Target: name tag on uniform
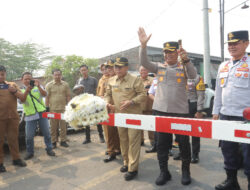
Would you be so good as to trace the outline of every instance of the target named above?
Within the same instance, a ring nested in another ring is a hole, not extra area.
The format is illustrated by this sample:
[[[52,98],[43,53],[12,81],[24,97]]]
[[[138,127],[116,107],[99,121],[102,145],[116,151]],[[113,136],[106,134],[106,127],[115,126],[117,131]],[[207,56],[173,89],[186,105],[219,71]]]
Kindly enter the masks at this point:
[[[116,92],[120,92],[119,86],[115,85],[113,86],[112,87],[113,91]]]
[[[9,85],[7,84],[0,84],[0,89],[8,89]]]

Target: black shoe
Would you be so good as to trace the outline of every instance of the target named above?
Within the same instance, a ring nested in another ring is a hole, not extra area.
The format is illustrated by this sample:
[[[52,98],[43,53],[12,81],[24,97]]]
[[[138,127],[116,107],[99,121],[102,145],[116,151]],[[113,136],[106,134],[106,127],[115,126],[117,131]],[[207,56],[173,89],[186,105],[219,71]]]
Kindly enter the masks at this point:
[[[28,160],[34,157],[34,154],[30,153],[27,153],[24,158],[24,160]]]
[[[184,185],[189,185],[191,182],[190,172],[187,170],[183,170],[182,172],[182,176],[181,183]]]
[[[105,143],[104,137],[100,137],[100,143]]]
[[[141,142],[141,146],[144,146],[145,145],[144,140]]]
[[[115,156],[121,155],[121,151],[114,153],[117,155]]]
[[[6,169],[3,164],[0,164],[0,173],[6,172]]]
[[[66,143],[66,141],[63,142],[61,142],[60,145],[61,146],[66,148],[70,146]]]
[[[114,155],[110,156],[109,156],[103,160],[105,163],[112,161],[116,159],[116,156]]]
[[[128,171],[128,166],[123,166],[120,168],[120,172],[122,172],[123,173]]]
[[[178,154],[177,154],[172,158],[175,160],[181,160],[181,156],[179,152]]]
[[[195,163],[194,164],[199,162],[199,156],[197,155],[193,155],[192,160],[191,158],[191,163]]]
[[[48,156],[55,156],[55,152],[52,150],[48,150],[47,153]]]
[[[237,180],[233,180],[227,179],[220,184],[216,186],[215,185],[215,190],[241,190]]]
[[[13,165],[19,166],[22,167],[26,167],[27,165],[23,160],[19,159],[15,160],[13,160]]]
[[[137,176],[138,172],[136,171],[132,171],[134,172],[127,172],[124,176],[125,180],[128,181],[132,180],[133,179]]]
[[[157,152],[156,147],[153,147],[147,150],[144,151],[147,153],[153,153]]]
[[[53,143],[52,144],[52,149],[55,149],[57,147],[57,143],[55,142]]]
[[[91,142],[91,140],[86,140],[88,139],[84,140],[82,144],[87,144]]]
[[[216,186],[215,187],[216,190],[240,190],[240,188],[237,178],[237,170],[226,170],[227,177],[225,181],[224,181],[220,184]]]
[[[169,171],[165,172],[163,172],[161,171],[160,175],[158,177],[155,182],[156,185],[164,185],[167,181],[171,180],[171,175]]]

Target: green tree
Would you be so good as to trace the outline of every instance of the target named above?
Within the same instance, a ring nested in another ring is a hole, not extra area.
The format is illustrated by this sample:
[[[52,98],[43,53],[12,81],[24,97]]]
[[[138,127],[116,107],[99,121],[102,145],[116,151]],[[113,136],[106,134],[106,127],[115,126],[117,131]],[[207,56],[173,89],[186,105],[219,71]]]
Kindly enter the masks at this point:
[[[59,69],[62,71],[63,79],[64,81],[68,82],[71,88],[73,88],[73,87],[80,76],[79,68],[81,65],[86,64],[88,66],[89,70],[89,75],[96,77],[98,76],[98,59],[88,58],[84,58],[80,56],[72,55],[64,57],[62,56],[58,56],[53,59],[51,64],[46,68],[45,74],[46,80],[47,82],[52,80],[52,70],[55,69]]]
[[[46,48],[34,43],[24,42],[26,43],[17,44],[15,45],[5,40],[0,38],[0,64],[5,66],[8,72],[7,79],[7,80],[11,80],[19,78],[24,71],[33,71],[38,69],[42,69],[43,67],[42,63],[48,60],[51,60],[52,58],[53,57],[49,56],[50,52],[49,53],[49,48]]]

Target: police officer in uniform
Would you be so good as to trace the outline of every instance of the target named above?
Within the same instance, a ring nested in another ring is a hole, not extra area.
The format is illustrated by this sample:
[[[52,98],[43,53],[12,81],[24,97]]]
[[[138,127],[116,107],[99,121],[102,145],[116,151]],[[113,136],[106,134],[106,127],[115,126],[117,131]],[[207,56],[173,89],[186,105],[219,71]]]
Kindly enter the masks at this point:
[[[146,99],[146,92],[142,83],[141,79],[128,73],[128,59],[124,57],[116,58],[115,65],[115,69],[116,76],[109,79],[106,91],[105,98],[108,104],[107,105],[108,109],[115,113],[142,114],[142,110],[140,106]],[[131,180],[135,178],[138,172],[139,160],[140,154],[141,134],[141,130],[129,128],[118,127],[118,131],[120,139],[120,143],[121,151],[123,159],[123,165],[120,170],[122,172],[127,172],[124,177],[126,181]]]
[[[184,76],[184,64],[185,67],[187,78],[191,78],[191,79],[196,77],[196,71],[193,65],[188,58],[185,50],[181,48],[179,50],[179,46],[177,42],[168,42],[164,43],[163,47],[164,55],[165,62],[167,62],[166,66],[164,66],[160,63],[153,63],[148,61],[146,48],[148,40],[150,39],[151,35],[147,36],[143,28],[139,28],[138,35],[141,43],[140,58],[140,64],[142,65],[150,71],[157,74],[158,79],[158,83],[155,97],[153,105],[153,109],[157,115],[165,116],[184,117],[188,117],[189,110],[188,109],[188,102],[186,92],[186,79]],[[161,172],[155,183],[158,185],[162,185],[171,179],[171,175],[168,170],[168,156],[169,150],[172,145],[172,134],[159,132],[158,134],[157,157],[158,155],[159,164]],[[182,160],[182,177],[181,182],[183,185],[187,185],[191,183],[190,171],[191,151],[189,140],[189,136],[184,136],[180,135],[180,149]],[[178,63],[178,54],[180,55],[183,64]]]
[[[246,107],[250,107],[250,97],[249,99],[250,91],[250,55],[245,52],[249,44],[249,38],[248,31],[235,31],[228,34],[228,50],[232,58],[229,60],[222,63],[219,67],[218,73],[216,81],[216,86],[214,103],[213,112],[213,119],[228,120],[232,120],[243,121],[243,111]],[[237,153],[239,148],[239,143],[235,142],[225,141],[220,141],[220,145],[224,159],[224,168],[225,168],[227,177],[225,181],[215,187],[216,190],[239,190],[240,188],[237,179],[237,171],[239,168],[239,157]],[[248,190],[250,190],[250,144],[241,143],[244,160],[244,171],[248,179]]]
[[[202,112],[205,99],[205,85],[201,76],[200,75],[196,75],[198,76],[194,79],[188,79],[187,84],[187,91],[189,106],[189,111],[190,117],[195,118],[202,118],[203,116]],[[191,163],[197,163],[199,162],[200,142],[200,137],[196,137],[192,136],[192,156]]]
[[[140,74],[139,78],[142,80],[146,91],[148,91],[153,81],[153,77],[148,76],[148,70],[142,66],[140,66],[139,70]],[[143,114],[146,115],[152,115],[152,107],[153,103],[152,99],[149,98],[149,94],[147,98],[147,99],[143,105],[142,103]],[[148,131],[148,137],[150,141],[150,144],[153,145],[154,143],[154,132],[152,131]],[[141,145],[144,145],[144,132],[142,129],[142,134]]]

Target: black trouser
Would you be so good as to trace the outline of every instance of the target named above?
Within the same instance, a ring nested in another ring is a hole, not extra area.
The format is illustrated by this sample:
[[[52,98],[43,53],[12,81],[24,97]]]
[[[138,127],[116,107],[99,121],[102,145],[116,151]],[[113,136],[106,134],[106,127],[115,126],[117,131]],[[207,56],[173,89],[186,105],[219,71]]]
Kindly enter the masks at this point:
[[[172,141],[173,135],[169,133],[163,133],[159,132],[158,135],[157,154],[159,164],[161,171],[163,171],[167,168],[168,162],[168,156],[169,150],[172,146]],[[176,135],[179,140],[179,144],[180,152],[182,159],[182,168],[185,167],[189,167],[191,159],[191,150],[189,140],[189,136],[181,135]],[[155,111],[155,115],[163,116],[178,117],[188,117],[188,114],[183,114],[167,113],[163,112]]]
[[[155,131],[154,133],[154,137],[153,148],[157,149],[158,139],[158,132]],[[155,110],[153,110],[152,113],[153,115],[157,115],[155,113]]]
[[[192,154],[198,156],[198,155],[200,151],[200,137],[193,137],[192,135]],[[196,111],[197,113],[197,102],[189,102],[189,113],[191,118],[194,118],[195,116]]]
[[[220,145],[224,159],[224,166],[226,170],[238,170],[240,165],[239,147],[239,143],[237,142],[225,141],[221,140],[220,143]],[[244,156],[244,172],[249,178],[250,176],[250,144],[245,143],[241,143],[243,158]],[[244,118],[243,117],[231,116],[220,114],[220,120],[243,121],[244,121]]]
[[[97,127],[98,132],[100,137],[103,137],[103,132],[102,125],[100,124],[98,124]],[[90,126],[86,126],[86,130],[85,128],[86,132],[86,139],[89,140],[90,140]]]

